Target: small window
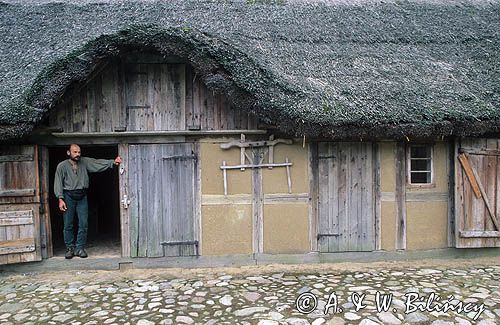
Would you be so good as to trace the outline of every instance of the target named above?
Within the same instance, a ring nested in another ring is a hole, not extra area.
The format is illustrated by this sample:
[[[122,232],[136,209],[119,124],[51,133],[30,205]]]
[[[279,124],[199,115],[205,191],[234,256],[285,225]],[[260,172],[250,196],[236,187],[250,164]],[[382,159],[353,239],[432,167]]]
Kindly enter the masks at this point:
[[[432,153],[433,149],[432,145],[410,145],[408,150],[409,174],[409,184],[433,184],[433,171]]]

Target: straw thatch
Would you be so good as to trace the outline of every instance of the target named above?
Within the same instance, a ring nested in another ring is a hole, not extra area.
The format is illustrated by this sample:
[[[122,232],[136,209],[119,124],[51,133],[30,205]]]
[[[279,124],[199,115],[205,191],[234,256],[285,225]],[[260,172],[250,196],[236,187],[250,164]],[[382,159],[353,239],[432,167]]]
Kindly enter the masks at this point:
[[[255,112],[265,122],[276,125],[283,131],[292,135],[323,136],[333,138],[419,137],[458,135],[477,135],[500,130],[500,1],[436,1],[194,1],[94,1],[55,3],[48,1],[0,2],[0,73],[0,139],[16,138],[28,134],[47,114],[69,85],[86,79],[100,61],[134,50],[153,50],[164,55],[178,55],[188,59],[210,88],[224,92],[238,108]]]

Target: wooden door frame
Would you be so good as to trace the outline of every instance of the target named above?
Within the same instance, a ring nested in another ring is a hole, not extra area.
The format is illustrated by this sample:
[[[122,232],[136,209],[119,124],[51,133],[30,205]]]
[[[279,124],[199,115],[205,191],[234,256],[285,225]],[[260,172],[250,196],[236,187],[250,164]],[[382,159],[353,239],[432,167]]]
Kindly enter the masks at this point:
[[[87,138],[76,138],[68,137],[60,141],[55,141],[49,144],[36,144],[39,148],[40,178],[41,187],[40,188],[41,194],[40,198],[43,208],[42,207],[44,225],[40,224],[40,234],[42,242],[42,254],[43,258],[48,258],[53,257],[53,247],[50,206],[49,202],[52,191],[49,187],[50,181],[50,174],[49,169],[53,166],[49,166],[50,148],[57,146],[66,146],[72,143],[76,143],[81,146],[85,146],[100,145],[110,147],[117,147],[118,153],[122,158],[120,148],[126,144],[122,143],[118,143],[113,140],[106,137],[100,138],[97,143]],[[128,226],[128,220],[122,213],[122,205],[121,201],[122,197],[122,181],[119,174],[119,186],[120,224],[120,232],[124,231],[128,231],[128,227],[124,227],[123,222],[126,221]],[[121,253],[122,257],[128,257],[129,255],[124,254],[125,251],[123,239],[123,235],[121,232]],[[43,226],[45,226],[45,230],[42,230]],[[128,147],[126,147],[127,151],[128,154]]]
[[[125,203],[128,207],[128,200],[126,203],[124,200],[127,195],[127,201],[129,197],[128,188],[128,163],[129,143],[119,143],[118,146],[118,154],[122,159],[122,163],[119,167],[119,188],[120,222],[121,250],[121,257],[130,257],[130,227],[129,229],[130,216],[129,209],[125,207]]]

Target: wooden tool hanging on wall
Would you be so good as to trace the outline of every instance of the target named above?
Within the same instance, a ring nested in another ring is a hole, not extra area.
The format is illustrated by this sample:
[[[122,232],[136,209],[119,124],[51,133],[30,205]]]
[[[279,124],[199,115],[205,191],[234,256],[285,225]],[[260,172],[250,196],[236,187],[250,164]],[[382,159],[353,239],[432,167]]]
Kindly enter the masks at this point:
[[[240,165],[228,166],[226,161],[223,161],[220,167],[223,171],[224,189],[224,195],[227,195],[228,190],[227,177],[227,169],[239,169],[243,171],[248,168],[262,168],[266,167],[270,169],[277,167],[286,167],[287,175],[288,192],[291,193],[291,179],[290,168],[292,165],[287,156],[284,163],[274,163],[274,146],[280,143],[292,145],[293,141],[290,139],[274,139],[274,135],[270,135],[269,140],[255,141],[246,141],[245,135],[241,134],[240,141],[235,140],[219,145],[223,149],[229,149],[233,147],[240,147]],[[263,163],[264,157],[256,163],[246,151],[247,148],[256,148],[259,147],[267,147],[267,151],[268,159],[267,163]]]

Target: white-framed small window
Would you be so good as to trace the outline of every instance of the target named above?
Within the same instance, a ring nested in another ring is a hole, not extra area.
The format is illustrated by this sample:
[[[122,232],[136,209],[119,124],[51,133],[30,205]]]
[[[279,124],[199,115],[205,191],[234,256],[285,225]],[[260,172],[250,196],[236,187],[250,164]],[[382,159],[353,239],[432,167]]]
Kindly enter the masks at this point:
[[[433,164],[433,144],[412,144],[407,146],[407,153],[408,161],[407,159],[408,173],[408,183],[411,185],[415,185],[419,186],[426,185],[433,185],[434,181]]]

